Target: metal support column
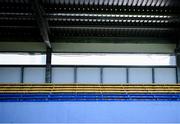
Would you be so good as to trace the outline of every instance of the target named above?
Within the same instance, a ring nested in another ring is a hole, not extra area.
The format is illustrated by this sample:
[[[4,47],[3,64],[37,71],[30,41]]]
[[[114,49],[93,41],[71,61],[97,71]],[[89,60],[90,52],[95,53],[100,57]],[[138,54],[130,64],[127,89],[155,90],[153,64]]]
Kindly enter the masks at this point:
[[[77,67],[75,65],[74,70],[74,83],[77,83]]]
[[[51,48],[47,47],[46,54],[46,72],[45,79],[46,83],[51,83],[52,70],[50,69],[52,69],[51,64],[51,58],[52,52]]]
[[[100,83],[103,84],[103,67],[100,67]]]
[[[154,85],[155,81],[155,71],[153,67],[152,69],[152,82]]]
[[[50,32],[48,22],[46,18],[43,16],[46,14],[45,11],[38,0],[31,0],[32,5],[32,9],[33,9],[36,20],[40,31],[40,34],[43,40],[47,47],[51,48],[51,43],[49,39],[49,34]]]
[[[177,67],[176,71],[177,75],[177,83],[180,83],[180,52],[179,52],[177,53],[176,54],[176,61],[177,65],[176,63]]]
[[[126,83],[129,83],[129,68],[126,68]]]
[[[24,83],[24,66],[22,66],[21,69],[21,83]]]
[[[180,84],[180,37],[179,39],[178,37],[175,51],[176,55],[176,67],[177,65],[176,73],[177,79],[176,79],[178,84],[179,82]],[[180,33],[179,32],[179,34],[180,34]]]

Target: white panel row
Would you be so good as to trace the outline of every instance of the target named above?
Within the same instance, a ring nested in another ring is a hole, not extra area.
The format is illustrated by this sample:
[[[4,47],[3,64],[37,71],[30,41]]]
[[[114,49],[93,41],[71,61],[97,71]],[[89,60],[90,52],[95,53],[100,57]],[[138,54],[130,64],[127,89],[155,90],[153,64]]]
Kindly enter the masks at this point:
[[[20,77],[21,73],[21,68],[11,67],[1,67],[0,70],[0,82],[3,83],[16,83],[21,82],[21,75]]]
[[[148,84],[153,82],[152,69],[153,68],[129,68],[128,74],[128,78],[127,75],[127,69],[125,68],[103,68],[102,71],[102,83],[107,84],[118,84],[123,83]],[[52,73],[52,82],[55,83],[75,83],[73,82],[82,83],[101,83],[101,76],[100,68],[77,68],[77,75],[75,78],[75,72],[74,68],[53,68]],[[155,83],[166,84],[175,84],[176,82],[176,69],[174,68],[155,68],[154,71],[154,81]]]
[[[103,83],[106,84],[111,83],[115,84],[122,83],[127,83],[126,70],[126,68],[104,68],[103,71]]]
[[[149,84],[153,82],[153,77],[152,68],[129,68],[128,70],[125,68],[108,68],[108,67],[100,69],[101,68],[91,68],[79,67],[75,69],[76,68],[70,67],[53,67],[52,70],[52,83],[88,83],[88,84],[92,83],[117,84],[122,84],[126,83],[137,84]],[[155,83],[166,84],[175,84],[176,82],[176,69],[174,68],[154,68],[154,81]],[[23,78],[23,82],[28,83],[44,83],[45,81],[45,68],[41,67],[25,67],[24,69]],[[17,83],[21,82],[21,68],[19,67],[0,67],[0,82],[3,83]]]
[[[77,68],[77,70],[74,69],[76,68],[53,68],[52,71],[52,82],[55,83],[76,83],[74,82],[81,83],[100,83],[100,68]]]
[[[20,83],[21,81],[21,68],[19,67],[1,67],[0,70],[0,82],[3,83]],[[24,82],[29,83],[44,83],[45,81],[45,68],[40,67],[36,68],[38,67],[26,67],[28,68],[24,68],[24,73],[23,78],[24,76]]]
[[[35,67],[37,68],[33,67],[35,68],[24,68],[24,82],[29,83],[44,83],[45,81],[45,68],[39,68]]]
[[[61,83],[59,82],[63,83],[61,82],[66,83],[68,82],[69,83],[74,83],[75,81],[74,82],[75,77],[74,79],[74,72],[75,74],[74,68],[53,68],[52,71],[52,82],[57,83]]]
[[[129,71],[129,82],[136,83],[134,84],[141,83],[146,83],[144,84],[148,83],[152,83],[153,82],[152,77],[152,69],[150,68],[130,68]]]

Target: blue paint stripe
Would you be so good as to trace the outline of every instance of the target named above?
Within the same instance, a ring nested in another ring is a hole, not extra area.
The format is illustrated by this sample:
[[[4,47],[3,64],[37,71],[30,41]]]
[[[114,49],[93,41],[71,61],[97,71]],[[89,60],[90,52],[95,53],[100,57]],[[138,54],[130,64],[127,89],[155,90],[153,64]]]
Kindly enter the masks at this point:
[[[136,100],[141,101],[180,101],[180,96],[179,92],[178,94],[126,94],[108,93],[14,93],[9,94],[9,93],[7,94],[0,94],[0,102],[18,102],[16,101],[25,102],[30,102],[43,101],[41,102],[48,101],[132,101]]]

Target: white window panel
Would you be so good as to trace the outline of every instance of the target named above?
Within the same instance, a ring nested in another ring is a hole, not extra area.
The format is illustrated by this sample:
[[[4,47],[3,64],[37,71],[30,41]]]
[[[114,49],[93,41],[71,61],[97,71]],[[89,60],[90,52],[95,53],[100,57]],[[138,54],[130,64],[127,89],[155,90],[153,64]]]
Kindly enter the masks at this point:
[[[103,68],[103,83],[106,84],[111,84],[109,83],[114,84],[127,83],[126,78],[126,68]]]
[[[20,83],[21,81],[21,68],[17,67],[1,67],[0,70],[0,83]]]
[[[175,56],[172,56],[168,54],[113,54],[95,53],[53,53],[52,56],[52,64],[57,65],[127,65],[140,65],[138,66],[145,65],[176,65],[176,61]]]
[[[41,54],[33,54],[33,55],[26,53],[0,53],[0,64],[5,65],[9,65],[7,64],[14,65],[23,65],[21,64],[26,65],[42,65],[46,64],[46,56]]]
[[[69,68],[65,67],[67,68],[63,67],[65,68],[61,67],[56,67],[58,68],[52,68],[52,82],[55,83],[74,83],[74,68]]]
[[[100,83],[100,68],[77,68],[77,83]]]
[[[133,83],[138,84],[143,84],[152,83],[152,69],[150,68],[129,68],[129,83],[135,84]]]
[[[24,82],[27,83],[45,83],[45,68],[41,67],[27,67],[25,68],[24,69]]]
[[[155,83],[162,84],[175,84],[176,82],[176,69],[174,68],[155,68]]]

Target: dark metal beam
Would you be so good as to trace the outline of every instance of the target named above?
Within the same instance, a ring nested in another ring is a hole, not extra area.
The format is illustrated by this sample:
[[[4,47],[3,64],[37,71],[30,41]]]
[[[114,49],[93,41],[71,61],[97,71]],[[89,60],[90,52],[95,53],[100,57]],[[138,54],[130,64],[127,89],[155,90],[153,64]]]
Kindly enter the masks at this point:
[[[177,72],[177,83],[180,83],[180,53],[176,53],[176,58],[177,68],[176,72],[177,70],[176,74]]]
[[[84,27],[76,25],[77,26],[68,25],[70,26],[62,26],[56,27],[58,26],[52,27],[51,28],[52,32],[53,30],[53,34],[51,34],[55,37],[60,36],[93,36],[101,37],[105,36],[116,37],[121,37],[136,36],[143,37],[141,36],[158,37],[172,37],[174,32],[174,29],[172,28],[151,28],[148,26],[143,26],[143,28],[139,26],[140,27],[135,26],[137,27],[129,26],[130,27],[124,26],[108,26],[104,27],[100,26],[84,26]],[[133,33],[136,32],[138,33]]]
[[[177,42],[175,51],[176,55],[176,63],[177,67],[176,72],[177,70],[176,74],[177,72],[177,83],[180,83],[180,34],[180,30],[176,30],[179,32],[176,34],[179,34],[177,37]]]
[[[93,25],[94,26],[90,25],[92,26],[86,25],[70,25],[66,26],[52,26],[49,28],[54,29],[96,29],[113,30],[117,29],[116,30],[120,29],[119,30],[121,29],[126,30],[124,29],[129,30],[133,30],[131,29],[138,30],[144,30],[144,29],[148,30],[152,30],[165,31],[171,30],[172,32],[174,29],[175,28],[168,27],[152,26],[109,26]]]
[[[51,58],[52,52],[51,48],[47,47],[46,56],[46,72],[45,79],[46,83],[51,83],[52,71],[51,62]]]
[[[152,83],[155,83],[155,70],[156,69],[152,68]]]
[[[21,70],[21,83],[24,83],[24,67],[22,65]]]
[[[93,13],[106,14],[124,14],[145,15],[179,15],[179,8],[177,7],[159,7],[153,6],[155,7],[137,6],[108,6],[104,5],[99,6],[99,5],[92,6],[84,5],[85,6],[79,5],[80,6],[76,5],[75,6],[71,5],[72,6],[68,5],[56,6],[50,5],[42,5],[46,8],[46,12],[49,13],[54,13],[52,12],[59,13],[67,13],[69,12],[93,14]]]
[[[104,74],[103,68],[100,68],[100,83],[103,84],[104,83],[103,72]]]
[[[89,37],[91,36],[81,37],[72,36],[70,37],[64,37],[58,36],[53,38],[53,42],[58,43],[139,43],[146,44],[150,43],[157,44],[161,43],[170,44],[175,44],[176,42],[176,40],[171,37],[160,37],[158,38],[154,37],[136,36],[130,36],[130,35],[127,37],[109,37],[105,36],[101,37]],[[3,42],[21,42],[23,43],[24,41],[29,42],[41,42],[41,40],[37,38],[39,37],[37,36],[18,36],[13,36],[9,37],[6,35],[0,35],[0,43]]]
[[[129,68],[127,66],[126,71],[126,83],[129,83]]]
[[[100,24],[102,25],[98,24],[100,25],[95,24],[97,25],[93,24],[85,25],[70,24],[68,25],[63,25],[53,26],[49,26],[49,29],[110,29],[108,30],[115,29],[125,29],[129,30],[127,29],[142,30],[144,29],[149,30],[172,30],[170,31],[174,30],[175,25],[173,28],[173,26],[169,26],[165,25],[167,26],[155,25],[157,26],[151,25],[147,25],[149,26],[143,25],[139,26],[138,24],[136,25],[131,26],[127,26],[124,24],[125,25],[119,24],[118,26],[110,25],[104,25]],[[7,25],[4,26],[0,25],[0,28],[3,29],[36,29],[36,27],[34,26],[30,26],[22,25],[24,26],[18,25],[11,25],[7,26]]]
[[[35,14],[38,25],[40,30],[40,34],[41,34],[43,40],[48,47],[51,48],[51,44],[49,38],[49,28],[48,23],[45,17],[44,18],[45,13],[42,7],[39,3],[38,0],[31,0],[33,10]]]
[[[74,83],[77,83],[77,67],[75,65],[74,70]]]

